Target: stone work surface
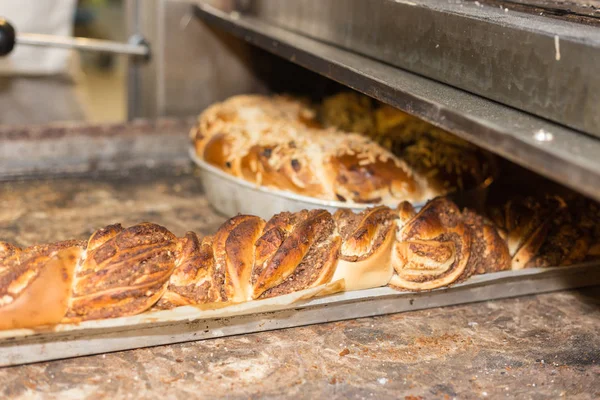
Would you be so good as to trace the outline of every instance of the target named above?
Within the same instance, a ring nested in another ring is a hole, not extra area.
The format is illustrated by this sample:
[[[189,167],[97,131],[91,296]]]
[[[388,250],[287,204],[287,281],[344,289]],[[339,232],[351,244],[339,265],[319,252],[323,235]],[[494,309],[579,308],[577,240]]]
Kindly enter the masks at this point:
[[[600,288],[589,288],[584,290],[554,293],[341,322],[136,350],[0,369],[0,398],[184,399],[225,397],[234,399],[291,397],[301,399],[360,399],[364,398],[441,399],[515,398],[524,399],[600,399]],[[116,221],[126,225],[146,220],[163,224],[179,236],[189,229],[204,233],[212,233],[224,219],[209,209],[196,176],[188,171],[171,172],[149,177],[141,175],[96,179],[13,182],[0,184],[0,239],[23,245],[72,238],[85,238],[95,229]]]
[[[192,230],[202,234],[214,233],[225,218],[212,211],[204,197],[199,179],[193,172],[185,170],[158,171],[150,177],[147,171],[126,171],[123,175],[92,178],[30,181],[16,181],[0,183],[0,239],[21,246],[70,239],[87,239],[93,231],[113,223],[120,223],[124,226],[146,221],[163,225],[177,235],[183,236],[186,231]]]

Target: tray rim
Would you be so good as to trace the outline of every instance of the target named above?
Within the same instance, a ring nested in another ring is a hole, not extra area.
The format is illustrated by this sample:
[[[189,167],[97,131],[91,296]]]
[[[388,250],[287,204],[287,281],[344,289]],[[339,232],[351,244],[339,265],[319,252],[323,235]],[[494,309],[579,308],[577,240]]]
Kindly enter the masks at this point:
[[[335,286],[335,282],[269,299],[240,303],[219,309],[204,309],[193,306],[181,306],[170,310],[150,311],[131,316],[86,321],[78,323],[56,325],[53,330],[20,329],[0,331],[0,350],[7,341],[25,339],[29,337],[52,336],[108,329],[126,329],[142,326],[176,322],[191,322],[201,320],[211,320],[292,309],[298,310],[318,306],[322,306],[387,297],[416,297],[433,293],[449,292],[460,289],[488,286],[517,279],[533,279],[551,276],[567,276],[600,267],[600,260],[593,260],[575,265],[562,267],[530,268],[518,270],[511,270],[475,275],[463,282],[453,285],[425,291],[412,291],[395,289],[387,285],[373,288],[350,291],[339,290],[331,294],[319,295],[323,290],[327,290],[327,286]],[[296,300],[272,306],[267,306],[267,310],[260,304],[286,296]],[[253,302],[253,306],[242,312],[236,312],[234,308],[241,304],[248,304]],[[196,312],[179,313],[183,310],[190,311],[195,308]],[[228,314],[228,309],[234,310]]]
[[[392,203],[369,203],[343,202],[332,200],[324,200],[313,197],[300,195],[288,191],[270,188],[257,184],[249,182],[241,178],[233,176],[206,162],[199,157],[193,144],[191,144],[188,149],[190,157],[194,163],[203,171],[225,180],[244,189],[275,196],[307,205],[307,207],[316,206],[333,208],[338,209],[349,209],[359,211],[383,205],[394,209],[404,200],[399,200]],[[483,190],[488,190],[495,180],[493,173],[480,184],[473,188],[462,192],[451,192],[441,196],[453,196],[459,194],[470,194]],[[419,210],[429,201],[433,200],[433,198],[427,200],[415,202],[408,200],[415,209]],[[212,188],[204,188],[208,190],[212,190]],[[497,167],[493,166],[493,169]]]
[[[386,287],[353,292],[338,293],[338,301],[332,301],[332,295],[288,305],[280,309],[227,317],[208,319],[183,320],[163,323],[149,323],[125,327],[106,328],[93,331],[80,330],[51,335],[41,333],[21,338],[9,338],[0,342],[0,367],[17,365],[126,350],[281,329],[367,317],[371,317],[425,309],[463,304],[600,285],[600,260],[576,266],[501,272],[493,274],[483,275],[454,286],[426,292],[402,292]]]

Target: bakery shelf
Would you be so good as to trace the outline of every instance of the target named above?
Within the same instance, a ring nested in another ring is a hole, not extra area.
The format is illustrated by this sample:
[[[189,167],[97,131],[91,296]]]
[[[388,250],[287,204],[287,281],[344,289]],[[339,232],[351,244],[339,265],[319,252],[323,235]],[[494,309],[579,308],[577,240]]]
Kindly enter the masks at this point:
[[[324,76],[419,117],[540,174],[546,176],[600,201],[600,140],[592,136],[516,109],[498,103],[439,82],[279,27],[256,17],[245,14],[234,8],[217,8],[213,5],[204,3],[194,7],[194,13],[201,21],[230,33],[251,44]]]

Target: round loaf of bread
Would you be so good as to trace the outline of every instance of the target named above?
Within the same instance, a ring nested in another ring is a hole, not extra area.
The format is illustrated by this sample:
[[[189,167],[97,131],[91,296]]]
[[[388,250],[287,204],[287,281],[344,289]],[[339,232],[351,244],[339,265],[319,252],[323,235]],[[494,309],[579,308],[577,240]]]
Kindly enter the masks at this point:
[[[354,203],[383,204],[394,205],[403,200],[419,202],[432,198],[437,194],[428,185],[427,180],[412,171],[406,164],[371,140],[358,134],[350,134],[332,129],[320,128],[311,109],[302,102],[288,97],[278,96],[272,97],[254,95],[250,96],[237,96],[210,107],[200,115],[198,123],[191,133],[197,155],[205,161],[231,175],[262,186],[326,200]]]

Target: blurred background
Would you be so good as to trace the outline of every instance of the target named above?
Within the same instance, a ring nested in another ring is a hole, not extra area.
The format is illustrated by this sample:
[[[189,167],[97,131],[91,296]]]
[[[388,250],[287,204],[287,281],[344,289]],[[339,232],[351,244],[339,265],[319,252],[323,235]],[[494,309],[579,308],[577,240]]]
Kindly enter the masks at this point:
[[[17,45],[12,53],[0,59],[0,124],[7,125],[40,124],[59,121],[114,122],[126,120],[126,88],[127,56],[92,52],[84,52]],[[7,20],[20,32],[91,38],[127,42],[125,0],[2,0],[0,4],[0,16]]]
[[[126,79],[127,57],[112,54],[88,52],[78,52],[81,62],[80,89],[88,105],[88,119],[92,122],[123,121],[126,117]],[[125,25],[125,14],[123,0],[81,0],[77,2],[74,20],[74,36],[86,37],[124,42],[128,40]]]

